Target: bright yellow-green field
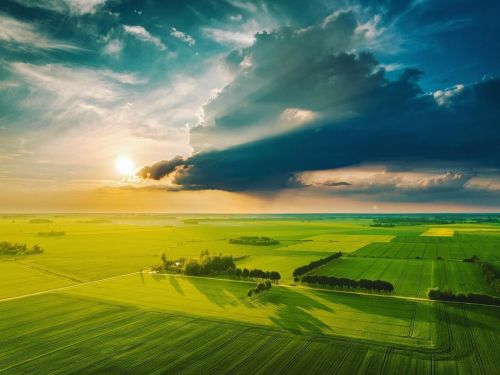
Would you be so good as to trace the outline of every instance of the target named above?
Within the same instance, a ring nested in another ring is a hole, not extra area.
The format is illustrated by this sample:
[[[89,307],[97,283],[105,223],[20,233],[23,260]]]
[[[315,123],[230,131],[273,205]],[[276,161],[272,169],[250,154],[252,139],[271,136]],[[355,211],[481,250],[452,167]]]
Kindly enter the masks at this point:
[[[161,253],[165,252],[169,258],[189,257],[198,256],[202,250],[208,250],[213,253],[231,254],[236,257],[247,256],[240,264],[244,267],[256,267],[276,270],[289,280],[293,269],[323,256],[325,251],[350,251],[363,246],[372,241],[386,241],[393,237],[389,235],[346,235],[342,232],[355,230],[366,230],[368,221],[349,221],[335,222],[329,221],[263,220],[241,219],[235,220],[216,217],[191,225],[183,223],[183,217],[146,216],[127,216],[105,217],[108,222],[92,222],[95,216],[46,216],[53,223],[33,224],[29,221],[38,216],[17,216],[0,219],[0,240],[41,245],[46,251],[39,256],[24,258],[23,262],[81,281],[88,281],[135,271],[159,263]],[[268,236],[280,240],[280,245],[268,247],[229,244],[227,239],[246,235]],[[66,235],[58,237],[40,237],[36,233],[49,231],[65,231]],[[299,240],[313,239],[308,243]],[[339,242],[324,242],[334,240]],[[325,244],[334,246],[329,248]]]
[[[353,295],[293,287],[276,287],[261,298],[252,299],[246,298],[246,293],[253,283],[244,281],[221,280],[206,278],[148,274],[137,274],[104,282],[63,290],[63,294],[95,299],[145,308],[225,320],[269,326],[289,330],[374,339],[397,343],[403,343],[432,346],[430,307],[426,304],[402,300],[391,300],[389,304],[383,298],[374,296],[361,299]],[[407,334],[412,326],[417,327],[411,335]]]
[[[34,269],[21,263],[10,261],[2,261],[0,264],[0,299],[22,295],[70,285],[74,284],[74,282]]]
[[[397,225],[393,227],[372,227],[373,220],[365,217],[343,216],[335,217],[307,215],[244,216],[100,215],[11,215],[0,218],[0,240],[42,246],[44,254],[25,256],[0,256],[0,373],[204,373],[346,373],[470,373],[497,374],[500,365],[494,343],[500,339],[498,307],[492,307],[432,302],[425,299],[428,286],[450,288],[456,292],[495,293],[474,264],[461,262],[473,254],[495,265],[500,262],[498,223],[438,225]],[[253,281],[149,273],[150,267],[159,263],[163,251],[169,259],[197,257],[203,250],[235,256],[238,266],[280,272],[283,280],[268,292],[256,298],[246,297],[247,291],[255,285]],[[389,280],[396,286],[393,295],[368,295],[356,292],[323,290],[293,284],[293,269],[341,250],[346,255],[315,270],[314,274]],[[267,236],[281,241],[277,246],[230,245],[228,239],[242,236]],[[63,236],[40,236],[38,232],[65,231]],[[32,223],[33,218],[51,222]],[[427,236],[423,233],[452,233]]]
[[[421,234],[423,235],[421,236],[441,237],[452,237],[454,234],[454,230],[449,228],[431,228]]]

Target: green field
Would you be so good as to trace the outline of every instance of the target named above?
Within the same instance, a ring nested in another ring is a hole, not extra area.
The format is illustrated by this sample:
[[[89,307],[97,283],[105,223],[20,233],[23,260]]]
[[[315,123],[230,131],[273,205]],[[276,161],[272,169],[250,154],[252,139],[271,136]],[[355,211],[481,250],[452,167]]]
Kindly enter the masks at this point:
[[[331,262],[323,267],[317,269],[311,274],[326,275],[356,279],[379,279],[391,282],[395,288],[394,294],[413,297],[425,297],[429,288],[438,287],[442,289],[450,289],[457,293],[486,293],[494,296],[494,291],[478,271],[478,267],[474,264],[457,261],[452,261],[428,259],[401,259],[345,257],[337,261]]]
[[[13,374],[36,373],[281,373],[304,374],[340,373],[497,374],[500,369],[498,352],[500,313],[499,307],[458,303],[433,302],[426,299],[426,289],[433,287],[448,288],[457,293],[496,294],[475,264],[461,261],[475,254],[484,260],[498,265],[500,246],[500,225],[493,223],[447,225],[442,228],[453,228],[454,236],[442,237],[436,234],[450,232],[433,230],[433,236],[420,236],[437,225],[370,227],[372,219],[350,216],[278,215],[270,216],[64,215],[19,215],[0,218],[0,240],[43,246],[44,254],[24,256],[0,256],[0,373]],[[246,297],[246,292],[256,284],[252,281],[150,273],[150,266],[158,264],[164,251],[170,259],[197,256],[204,250],[240,257],[237,266],[280,271],[283,280],[268,292],[255,298]],[[342,250],[345,255],[314,270],[312,274],[354,278],[382,279],[394,283],[395,291],[389,295],[370,295],[354,291],[335,291],[293,284],[292,269]],[[265,236],[281,241],[277,246],[230,245],[228,239],[241,236]],[[61,236],[39,236],[38,232],[65,231]],[[31,219],[46,219],[52,222],[31,223]]]

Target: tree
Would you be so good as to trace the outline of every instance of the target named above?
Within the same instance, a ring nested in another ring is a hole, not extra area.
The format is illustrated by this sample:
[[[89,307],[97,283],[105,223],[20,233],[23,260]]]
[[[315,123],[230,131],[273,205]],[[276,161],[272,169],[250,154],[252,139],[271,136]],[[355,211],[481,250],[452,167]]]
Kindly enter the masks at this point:
[[[342,252],[336,252],[338,253],[334,253],[327,257],[312,262],[307,265],[296,268],[293,273],[293,276],[300,276],[305,274],[320,266],[329,262],[332,260],[339,258],[342,256]]]
[[[167,259],[165,252],[163,252],[161,258],[163,264],[165,268],[168,266]]]
[[[266,290],[269,291],[267,290],[271,289],[272,285],[271,281],[267,280],[265,283]]]
[[[32,248],[31,252],[35,254],[40,253],[44,252],[43,251],[39,245],[37,244],[35,244]]]
[[[280,274],[279,273],[275,271],[271,271],[269,275],[270,280],[271,280],[275,283],[277,283],[281,278]]]
[[[198,275],[202,274],[202,268],[200,264],[195,260],[189,260],[185,265],[185,274],[190,275]]]

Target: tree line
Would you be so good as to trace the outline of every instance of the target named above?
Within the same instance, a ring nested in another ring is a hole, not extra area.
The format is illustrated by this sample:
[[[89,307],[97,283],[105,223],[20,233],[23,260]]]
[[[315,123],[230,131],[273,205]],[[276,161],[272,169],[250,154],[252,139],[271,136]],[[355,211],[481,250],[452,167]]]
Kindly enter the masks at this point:
[[[267,281],[259,283],[255,288],[252,288],[248,291],[247,296],[250,297],[255,296],[265,291],[267,291],[266,292],[270,290],[272,286],[271,282],[268,279]]]
[[[307,284],[319,285],[323,287],[327,287],[347,289],[362,289],[370,291],[387,292],[391,292],[394,290],[394,286],[389,282],[381,280],[373,280],[363,279],[357,280],[346,278],[339,278],[332,276],[305,275],[301,277],[301,282]]]
[[[298,277],[310,272],[314,269],[329,262],[342,256],[342,252],[336,252],[338,253],[334,253],[327,257],[319,259],[319,260],[311,262],[307,265],[301,266],[297,268],[293,271],[293,275],[296,280],[294,281],[298,281]]]
[[[44,250],[38,245],[34,245],[30,249],[26,244],[12,243],[5,241],[0,241],[0,254],[7,255],[30,255],[43,253]]]
[[[274,271],[264,271],[260,269],[254,269],[250,270],[246,268],[241,269],[236,267],[234,270],[228,270],[228,275],[239,278],[243,277],[244,278],[249,278],[265,280],[270,280],[276,284],[281,278],[280,272]]]
[[[430,288],[427,293],[429,299],[436,300],[447,301],[460,302],[477,303],[482,304],[495,305],[500,306],[500,299],[488,295],[471,293],[467,294],[454,294],[450,289],[442,290],[438,288]]]
[[[63,236],[67,233],[63,231],[50,231],[48,232],[38,232],[38,234],[37,235],[41,237],[52,237]]]
[[[267,246],[280,244],[280,242],[279,241],[268,237],[250,236],[244,236],[236,238],[230,239],[229,238],[229,243],[234,244],[250,245],[261,246]]]

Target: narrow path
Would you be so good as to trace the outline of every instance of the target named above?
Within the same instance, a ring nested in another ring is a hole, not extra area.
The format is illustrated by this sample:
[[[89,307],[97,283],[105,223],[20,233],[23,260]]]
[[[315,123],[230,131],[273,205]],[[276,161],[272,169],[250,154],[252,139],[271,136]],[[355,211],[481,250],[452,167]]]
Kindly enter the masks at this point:
[[[57,292],[74,288],[86,285],[89,285],[98,283],[111,280],[125,277],[141,273],[139,272],[133,272],[131,273],[125,274],[91,281],[79,283],[63,287],[55,288],[37,292],[35,292],[18,296],[0,299],[0,303],[2,302],[6,302],[15,300],[22,299],[34,296],[48,294],[55,292]]]
[[[17,259],[16,259],[12,261],[16,264],[42,272],[58,278],[65,279],[63,280],[79,283],[83,283],[84,281],[79,279],[67,276],[50,270],[34,264],[26,263]]]

